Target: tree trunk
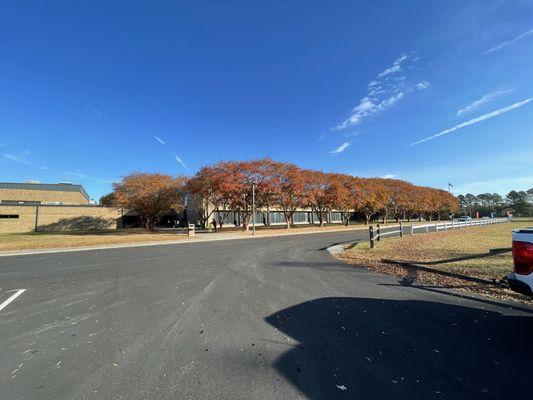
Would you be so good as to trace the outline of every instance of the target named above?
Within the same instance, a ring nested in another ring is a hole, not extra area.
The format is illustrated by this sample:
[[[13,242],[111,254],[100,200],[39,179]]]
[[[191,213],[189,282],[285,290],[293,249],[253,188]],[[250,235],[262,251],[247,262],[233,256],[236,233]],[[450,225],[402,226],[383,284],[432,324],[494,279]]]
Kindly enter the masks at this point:
[[[146,228],[151,231],[155,231],[156,224],[156,220],[153,218],[147,218],[146,223]]]
[[[249,231],[249,223],[251,218],[251,214],[245,213],[244,212],[243,218],[243,222],[242,220],[243,226],[243,231]]]

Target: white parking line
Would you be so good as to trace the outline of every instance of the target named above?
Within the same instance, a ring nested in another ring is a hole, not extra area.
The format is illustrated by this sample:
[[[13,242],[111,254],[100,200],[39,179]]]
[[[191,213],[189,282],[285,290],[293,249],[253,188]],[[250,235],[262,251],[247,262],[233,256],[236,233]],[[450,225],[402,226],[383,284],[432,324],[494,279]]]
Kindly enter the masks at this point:
[[[0,311],[2,310],[13,301],[23,293],[24,293],[26,289],[19,289],[19,290],[1,304],[0,305]]]

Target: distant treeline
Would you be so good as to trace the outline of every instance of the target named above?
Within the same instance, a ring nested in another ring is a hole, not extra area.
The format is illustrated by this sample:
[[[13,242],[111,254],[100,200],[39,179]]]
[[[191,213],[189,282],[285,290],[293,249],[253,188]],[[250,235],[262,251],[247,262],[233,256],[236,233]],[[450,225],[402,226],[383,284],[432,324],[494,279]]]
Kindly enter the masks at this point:
[[[476,195],[470,193],[463,195],[458,195],[462,212],[466,215],[475,216],[478,211],[481,216],[490,216],[493,212],[497,215],[506,215],[509,210],[516,216],[533,216],[533,188],[526,191],[519,191],[513,190],[508,193],[505,197],[497,193],[484,193]]]

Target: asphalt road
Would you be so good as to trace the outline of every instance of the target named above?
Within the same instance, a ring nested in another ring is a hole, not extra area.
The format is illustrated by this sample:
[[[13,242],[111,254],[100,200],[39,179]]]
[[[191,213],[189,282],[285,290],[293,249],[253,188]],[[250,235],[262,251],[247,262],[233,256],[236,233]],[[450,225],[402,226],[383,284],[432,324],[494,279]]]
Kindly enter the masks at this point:
[[[0,303],[13,295],[12,290],[27,289],[0,312],[0,399],[427,399],[510,399],[531,398],[531,379],[533,375],[533,315],[531,307],[514,308],[484,299],[470,299],[436,288],[403,285],[395,279],[344,265],[331,257],[324,246],[365,236],[365,232],[296,236],[10,257],[0,258]]]

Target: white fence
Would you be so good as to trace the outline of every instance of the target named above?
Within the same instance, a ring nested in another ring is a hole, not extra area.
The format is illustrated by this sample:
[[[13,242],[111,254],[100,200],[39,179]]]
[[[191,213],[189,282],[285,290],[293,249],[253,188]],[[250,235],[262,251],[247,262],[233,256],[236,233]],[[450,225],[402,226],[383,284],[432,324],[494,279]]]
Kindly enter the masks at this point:
[[[484,218],[482,219],[473,219],[465,221],[447,221],[418,225],[413,224],[407,225],[401,223],[397,226],[383,228],[378,224],[376,230],[371,225],[369,228],[369,233],[370,247],[374,249],[375,241],[380,241],[382,237],[391,236],[398,236],[403,237],[406,233],[406,229],[410,235],[414,235],[416,233],[424,233],[444,231],[473,227],[497,224],[508,222],[508,218]]]

